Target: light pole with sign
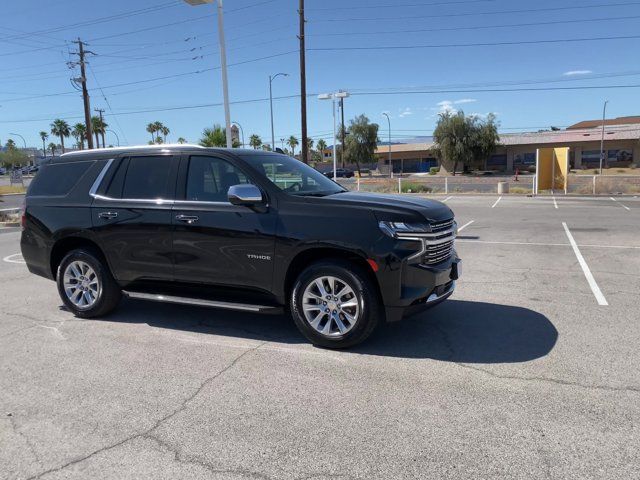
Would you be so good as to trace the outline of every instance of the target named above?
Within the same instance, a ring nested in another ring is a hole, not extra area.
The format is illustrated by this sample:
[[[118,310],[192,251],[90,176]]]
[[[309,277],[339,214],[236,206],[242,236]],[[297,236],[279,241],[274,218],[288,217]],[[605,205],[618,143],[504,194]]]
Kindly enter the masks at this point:
[[[349,92],[340,91],[339,92],[322,94],[318,96],[318,99],[323,100],[332,100],[333,114],[333,180],[336,181],[337,175],[337,166],[336,125],[336,99],[341,99],[349,97]],[[344,149],[344,145],[342,148]]]

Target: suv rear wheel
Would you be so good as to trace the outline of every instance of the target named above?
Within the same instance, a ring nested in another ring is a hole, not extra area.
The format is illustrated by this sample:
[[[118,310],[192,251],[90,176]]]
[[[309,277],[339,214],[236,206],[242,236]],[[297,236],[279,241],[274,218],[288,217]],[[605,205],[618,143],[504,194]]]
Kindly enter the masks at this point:
[[[63,302],[76,316],[84,318],[91,318],[105,315],[115,309],[121,299],[121,291],[107,267],[96,253],[92,250],[83,248],[70,251],[62,260],[58,268],[57,277],[57,283],[59,294]]]
[[[346,348],[360,343],[370,336],[382,318],[383,312],[375,286],[363,270],[356,265],[340,260],[318,262],[311,265],[300,274],[293,288],[291,299],[291,309],[293,318],[300,331],[315,345],[330,348]]]

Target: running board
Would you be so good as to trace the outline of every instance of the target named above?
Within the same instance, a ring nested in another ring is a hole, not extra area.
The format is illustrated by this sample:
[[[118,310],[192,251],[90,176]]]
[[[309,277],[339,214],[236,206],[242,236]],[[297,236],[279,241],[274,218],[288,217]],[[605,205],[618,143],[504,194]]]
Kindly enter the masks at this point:
[[[196,298],[174,296],[168,295],[138,292],[122,291],[123,295],[133,299],[147,300],[152,301],[187,305],[198,306],[222,309],[238,311],[242,311],[258,313],[282,313],[282,308],[275,306],[258,305],[219,301]]]

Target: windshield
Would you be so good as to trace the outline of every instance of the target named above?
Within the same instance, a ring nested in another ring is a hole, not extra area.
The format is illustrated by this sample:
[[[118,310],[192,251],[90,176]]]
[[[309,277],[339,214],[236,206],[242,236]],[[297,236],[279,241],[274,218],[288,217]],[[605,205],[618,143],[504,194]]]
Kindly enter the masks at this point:
[[[258,154],[256,155],[238,155],[245,161],[251,164],[254,168],[263,173],[275,185],[282,191],[293,195],[304,196],[323,196],[347,191],[341,186],[329,179],[313,168],[293,158],[279,154]]]

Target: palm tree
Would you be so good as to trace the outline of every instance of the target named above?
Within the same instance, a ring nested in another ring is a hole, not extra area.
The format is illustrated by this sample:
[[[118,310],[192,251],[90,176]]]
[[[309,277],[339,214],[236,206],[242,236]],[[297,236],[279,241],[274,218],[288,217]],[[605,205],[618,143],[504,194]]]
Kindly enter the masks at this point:
[[[317,149],[321,156],[321,158],[324,158],[324,152],[327,148],[327,144],[326,144],[325,140],[321,139],[317,142]]]
[[[293,135],[289,137],[289,138],[287,141],[287,145],[289,145],[291,147],[292,151],[292,156],[295,156],[295,147],[298,146],[299,142],[297,138]]]
[[[258,135],[254,134],[250,137],[249,141],[249,145],[255,149],[259,149],[260,148],[262,144],[262,140],[261,139]]]
[[[177,140],[177,143],[182,144],[188,143],[187,142],[187,140],[185,138],[181,137],[180,136]]]
[[[76,123],[73,127],[71,134],[73,135],[77,142],[78,147],[82,150],[84,149],[84,141],[86,134],[86,126],[82,123]]]
[[[157,141],[159,139],[160,135],[160,133],[164,127],[163,123],[159,121],[158,121],[153,122],[153,123],[156,134],[156,143],[162,143]]]
[[[165,144],[167,140],[167,136],[170,132],[170,129],[167,127],[163,125],[160,130],[164,138],[164,142]]]
[[[226,133],[220,124],[214,124],[213,128],[204,128],[199,144],[205,147],[226,147]]]
[[[55,156],[55,152],[57,147],[56,147],[55,143],[51,142],[48,146],[49,150],[51,150],[52,157]]]
[[[16,145],[14,140],[12,139],[8,139],[8,140],[6,143],[6,148],[9,150],[14,150],[16,149]]]
[[[55,119],[51,125],[51,133],[54,135],[59,137],[62,150],[63,154],[65,151],[64,142],[64,138],[70,136],[70,128],[67,122],[61,119]]]
[[[151,144],[152,143],[154,143],[155,139],[154,132],[155,134],[156,130],[155,123],[149,123],[146,128],[146,131],[151,134],[152,138]]]
[[[43,131],[39,132],[39,135],[42,140],[43,144],[43,154],[46,159],[46,147],[45,142],[48,138],[49,136],[47,132]]]
[[[99,135],[101,136],[102,140],[102,147],[105,148],[105,137],[106,129],[108,125],[103,119],[98,116],[93,116],[91,119],[92,130],[96,140],[97,148],[100,148]]]

